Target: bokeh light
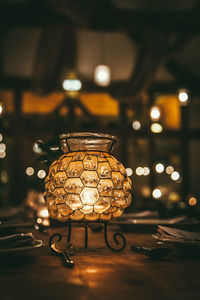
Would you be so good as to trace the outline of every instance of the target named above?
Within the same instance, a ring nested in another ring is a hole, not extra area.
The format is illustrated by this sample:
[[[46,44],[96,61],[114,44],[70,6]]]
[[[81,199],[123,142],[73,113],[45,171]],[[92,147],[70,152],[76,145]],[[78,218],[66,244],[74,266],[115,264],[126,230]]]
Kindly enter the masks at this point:
[[[45,171],[41,169],[42,170],[40,170],[37,172],[37,176],[41,179],[45,178],[46,176],[46,172]]]
[[[135,173],[136,171],[136,175],[140,176],[143,175],[143,168],[141,167],[137,167]]]
[[[180,177],[180,176],[179,172],[175,171],[173,173],[172,171],[171,178],[172,180],[177,181]]]
[[[133,172],[134,171],[130,168],[126,168],[127,175],[128,177],[132,176]]]
[[[101,86],[108,86],[110,84],[111,78],[111,73],[110,68],[106,65],[100,65],[96,66],[96,67],[94,71],[94,79],[95,83]]]
[[[171,166],[167,166],[166,171],[167,174],[170,175],[174,172],[174,168]]]
[[[164,172],[164,165],[161,163],[157,163],[155,167],[156,172],[159,173],[159,174]]]
[[[134,122],[133,120],[132,126],[134,130],[139,130],[141,127],[141,123],[139,121],[135,120]]]
[[[26,173],[28,176],[32,176],[34,173],[34,169],[31,167],[27,167],[26,172]]]
[[[67,91],[72,92],[79,91],[81,89],[82,85],[81,81],[78,79],[65,79],[62,84],[64,90]]]
[[[150,116],[153,121],[159,120],[160,116],[160,110],[157,106],[153,106],[155,107],[152,107],[150,112]]]
[[[143,170],[143,175],[146,176],[150,174],[150,169],[148,167],[144,167]]]
[[[153,198],[158,199],[162,196],[162,193],[160,189],[158,188],[157,188],[153,190],[152,194]]]
[[[151,126],[151,131],[154,133],[161,133],[163,130],[163,128],[161,124],[157,123],[153,123]]]
[[[195,206],[197,203],[197,199],[194,197],[190,197],[188,200],[189,205],[191,206]]]

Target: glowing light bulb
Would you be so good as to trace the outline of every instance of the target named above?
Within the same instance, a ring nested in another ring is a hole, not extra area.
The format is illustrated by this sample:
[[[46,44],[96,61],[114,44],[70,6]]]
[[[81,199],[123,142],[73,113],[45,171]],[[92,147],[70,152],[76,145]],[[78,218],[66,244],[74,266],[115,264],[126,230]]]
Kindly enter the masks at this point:
[[[81,81],[78,79],[65,79],[62,84],[64,90],[67,91],[72,92],[79,91],[81,89],[82,85]]]
[[[143,169],[142,167],[137,167],[135,173],[136,171],[136,175],[140,176],[143,175],[144,170]]]
[[[141,123],[139,121],[135,120],[134,122],[133,120],[132,126],[134,130],[139,130],[141,127]]]
[[[171,178],[172,180],[177,181],[180,177],[180,176],[179,172],[175,171],[173,173],[172,171]]]
[[[111,72],[109,67],[105,65],[100,65],[96,66],[96,67],[94,71],[94,79],[95,83],[101,86],[108,86],[110,84],[111,78]]]
[[[179,89],[178,100],[179,98],[180,105],[187,105],[189,97],[186,89],[181,89],[180,91]]]
[[[41,179],[42,179],[46,176],[46,172],[45,171],[41,169],[41,171],[40,169],[37,173],[37,176]]]
[[[158,188],[157,188],[153,190],[152,194],[153,198],[158,199],[162,196],[162,193],[160,189]]]
[[[151,126],[151,131],[154,133],[161,133],[163,130],[163,128],[161,124],[157,123],[153,123]]]
[[[157,106],[153,106],[155,107],[152,107],[150,112],[150,116],[153,121],[159,120],[161,113],[160,114],[160,110]]]
[[[146,176],[150,174],[150,169],[148,167],[144,167],[143,170],[143,175]]]
[[[164,169],[164,165],[161,163],[157,163],[155,167],[156,172],[160,174],[161,173],[163,173]]]
[[[195,206],[197,203],[197,199],[194,197],[190,197],[188,200],[189,205],[191,206]]]
[[[174,169],[172,166],[167,166],[166,171],[167,174],[170,175],[173,173]]]
[[[126,168],[127,175],[128,177],[132,175],[133,174],[133,170],[130,168]]]
[[[31,167],[27,167],[26,172],[26,173],[28,176],[32,176],[34,173],[34,169]]]

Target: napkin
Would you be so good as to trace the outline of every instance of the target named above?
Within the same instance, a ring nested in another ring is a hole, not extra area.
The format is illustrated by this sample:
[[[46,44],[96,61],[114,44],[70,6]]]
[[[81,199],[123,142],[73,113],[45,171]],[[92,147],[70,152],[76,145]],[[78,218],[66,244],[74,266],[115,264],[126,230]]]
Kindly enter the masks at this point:
[[[20,233],[18,234],[10,235],[8,236],[0,237],[0,247],[1,249],[6,248],[12,248],[26,246],[33,245],[35,241],[35,239],[32,233]]]
[[[171,239],[173,242],[173,240],[186,241],[193,241],[200,242],[200,233],[187,231],[174,228],[163,226],[158,226],[158,231],[157,231],[159,236],[163,238]]]

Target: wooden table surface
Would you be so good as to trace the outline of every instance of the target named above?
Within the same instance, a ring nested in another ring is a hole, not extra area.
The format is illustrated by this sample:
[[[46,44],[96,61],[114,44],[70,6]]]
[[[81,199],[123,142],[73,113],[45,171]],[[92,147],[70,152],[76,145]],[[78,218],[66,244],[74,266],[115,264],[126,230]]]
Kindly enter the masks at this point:
[[[16,255],[0,255],[0,300],[46,299],[54,299],[58,300],[63,299],[70,299],[83,300],[90,299],[94,300],[101,299],[164,299],[200,299],[200,260],[192,256],[174,255],[162,260],[154,261],[142,255],[130,251],[130,245],[156,246],[156,242],[152,238],[151,233],[124,233],[127,240],[127,247],[122,253],[115,253],[106,248],[103,237],[103,232],[94,233],[89,229],[89,247],[87,251],[80,251],[73,256],[75,263],[74,269],[69,269],[63,266],[61,258],[50,254],[47,244],[49,236],[43,234],[35,231],[32,232],[37,238],[45,241],[46,246],[33,251]],[[84,233],[83,228],[73,228],[72,235],[72,242],[79,247],[84,246]],[[66,229],[63,227],[50,229],[50,234],[56,232],[65,233]],[[110,235],[115,228],[109,228]]]

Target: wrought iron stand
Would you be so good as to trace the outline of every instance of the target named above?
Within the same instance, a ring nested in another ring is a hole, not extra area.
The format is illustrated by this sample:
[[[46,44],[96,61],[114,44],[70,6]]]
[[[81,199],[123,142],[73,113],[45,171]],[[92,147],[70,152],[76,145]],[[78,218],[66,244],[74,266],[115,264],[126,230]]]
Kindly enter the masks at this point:
[[[124,236],[120,233],[114,233],[113,235],[113,239],[117,247],[113,247],[108,240],[108,230],[107,228],[108,222],[94,222],[97,223],[103,223],[104,225],[104,239],[106,244],[108,248],[115,252],[119,252],[123,250],[126,246],[126,240]],[[61,241],[62,237],[62,235],[58,233],[56,233],[52,235],[49,240],[49,245],[50,247],[52,243],[55,242],[55,238],[57,239],[56,242]],[[84,222],[85,234],[85,239],[84,248],[87,249],[88,247],[88,222]],[[71,236],[72,226],[72,222],[70,221],[68,221],[68,229],[67,242],[70,242]],[[121,245],[120,247],[120,243],[121,241]],[[79,221],[78,223],[80,223]]]

